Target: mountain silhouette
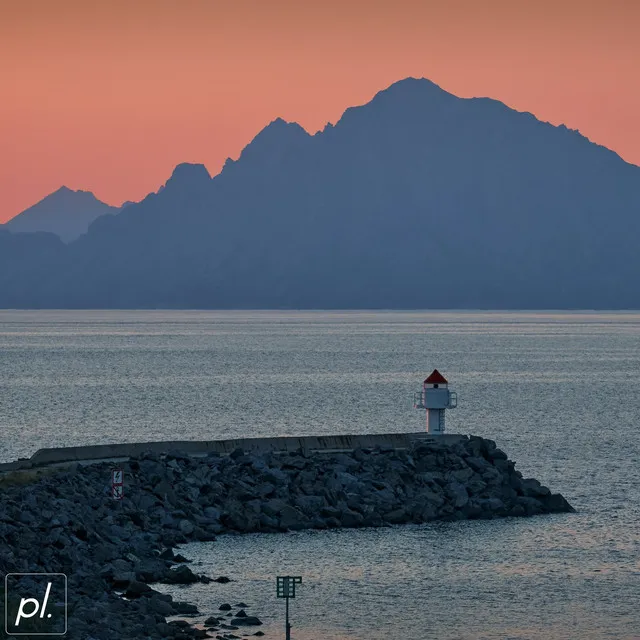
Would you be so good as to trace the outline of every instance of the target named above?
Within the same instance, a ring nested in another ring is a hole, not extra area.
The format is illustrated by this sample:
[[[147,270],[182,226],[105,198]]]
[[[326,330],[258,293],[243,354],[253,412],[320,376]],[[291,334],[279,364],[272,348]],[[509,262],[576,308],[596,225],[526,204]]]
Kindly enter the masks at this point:
[[[63,186],[40,201],[14,217],[4,225],[4,229],[15,232],[48,232],[56,234],[66,243],[74,240],[87,231],[90,223],[101,215],[118,213],[120,208],[110,206],[100,201],[90,192],[81,190],[75,191]]]
[[[624,162],[618,155],[564,126],[556,127],[488,98],[460,99],[427,80],[408,78],[390,86],[364,105],[347,109],[338,122],[311,136],[298,125],[278,118],[257,134],[236,160],[228,159],[219,175],[212,178],[202,165],[181,164],[160,191],[114,215],[95,219],[87,233],[65,247],[39,237],[28,247],[10,234],[0,234],[0,248],[23,258],[0,261],[0,306],[161,308],[640,308],[640,251],[640,168]]]

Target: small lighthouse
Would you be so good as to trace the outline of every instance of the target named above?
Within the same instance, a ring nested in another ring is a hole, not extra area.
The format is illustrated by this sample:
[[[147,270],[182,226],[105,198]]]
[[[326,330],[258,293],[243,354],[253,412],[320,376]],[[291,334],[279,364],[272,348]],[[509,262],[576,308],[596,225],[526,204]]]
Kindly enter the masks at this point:
[[[436,368],[424,381],[422,390],[414,394],[414,408],[419,409],[426,409],[426,423],[427,433],[435,435],[440,435],[444,433],[445,425],[445,409],[454,409],[457,405],[457,394],[448,389],[448,382]]]

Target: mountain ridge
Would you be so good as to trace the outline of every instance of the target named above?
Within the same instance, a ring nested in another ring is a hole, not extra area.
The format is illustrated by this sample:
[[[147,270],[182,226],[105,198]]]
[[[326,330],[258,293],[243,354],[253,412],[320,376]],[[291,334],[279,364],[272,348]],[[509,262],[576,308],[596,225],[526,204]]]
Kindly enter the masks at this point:
[[[555,126],[490,98],[458,98],[425,79],[404,79],[377,93],[367,104],[347,109],[338,121],[311,135],[298,125],[278,118],[262,129],[240,153],[212,178],[203,165],[179,165],[163,188],[117,215],[97,219],[83,236],[61,251],[52,251],[38,283],[25,294],[9,276],[0,280],[0,304],[41,304],[44,298],[70,307],[275,308],[640,308],[640,295],[626,283],[640,276],[640,264],[635,247],[640,236],[640,168],[565,126]]]

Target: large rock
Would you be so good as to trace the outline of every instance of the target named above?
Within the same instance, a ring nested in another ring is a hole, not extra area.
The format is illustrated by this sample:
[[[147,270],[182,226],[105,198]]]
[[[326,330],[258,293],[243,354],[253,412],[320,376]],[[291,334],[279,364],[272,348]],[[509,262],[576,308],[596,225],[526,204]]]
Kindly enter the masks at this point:
[[[304,513],[308,516],[315,516],[319,514],[321,510],[325,505],[325,500],[323,496],[309,495],[300,495],[295,498],[295,505]]]
[[[191,571],[189,567],[185,565],[181,565],[175,569],[170,570],[166,572],[164,581],[170,584],[192,584],[200,581],[199,577]]]
[[[535,479],[526,479],[521,481],[520,485],[521,489],[523,495],[527,497],[534,497],[547,496],[551,493],[548,487],[542,486],[540,482]]]
[[[179,523],[179,528],[182,533],[187,536],[192,535],[194,531],[195,527],[191,521],[185,519],[181,519]]]
[[[267,515],[271,517],[279,516],[286,507],[289,506],[287,502],[281,499],[273,498],[262,504],[262,511]]]
[[[539,498],[540,501],[549,513],[558,513],[575,512],[575,510],[561,494],[557,493],[555,494],[549,494]]]
[[[469,501],[469,496],[466,487],[458,481],[451,481],[447,487],[446,494],[452,502],[453,505],[457,510],[467,505]]]
[[[253,616],[247,616],[245,617],[237,617],[231,619],[231,625],[238,626],[258,626],[264,624],[257,617]]]
[[[393,510],[383,514],[383,518],[388,522],[392,524],[400,524],[408,522],[410,519],[405,508],[401,507],[400,508]]]
[[[363,525],[364,518],[361,514],[356,511],[347,508],[340,514],[340,519],[342,526],[349,528],[361,526]]]
[[[303,514],[299,510],[292,506],[286,505],[280,513],[279,525],[284,529],[297,530],[304,528],[307,520]]]

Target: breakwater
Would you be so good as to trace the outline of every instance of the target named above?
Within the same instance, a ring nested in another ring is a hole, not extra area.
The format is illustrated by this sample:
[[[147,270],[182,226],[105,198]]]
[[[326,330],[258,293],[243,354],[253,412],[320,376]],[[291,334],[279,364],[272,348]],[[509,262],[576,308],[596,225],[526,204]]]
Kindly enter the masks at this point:
[[[0,569],[4,572],[61,572],[68,575],[69,611],[68,638],[166,638],[223,637],[244,623],[238,611],[196,611],[192,604],[179,603],[153,589],[153,583],[187,583],[224,577],[195,575],[175,552],[175,546],[197,540],[212,541],[221,533],[274,532],[294,529],[377,526],[445,520],[521,516],[573,511],[567,501],[533,479],[525,479],[492,440],[459,436],[447,440],[428,438],[414,440],[402,449],[391,446],[358,447],[346,452],[311,451],[251,452],[238,448],[226,456],[214,451],[196,458],[181,452],[143,452],[120,464],[125,473],[125,499],[117,502],[109,496],[109,476],[114,464],[106,462],[55,470],[27,484],[3,486],[0,508]],[[200,616],[207,617],[211,632],[185,624],[167,623],[168,615]]]

